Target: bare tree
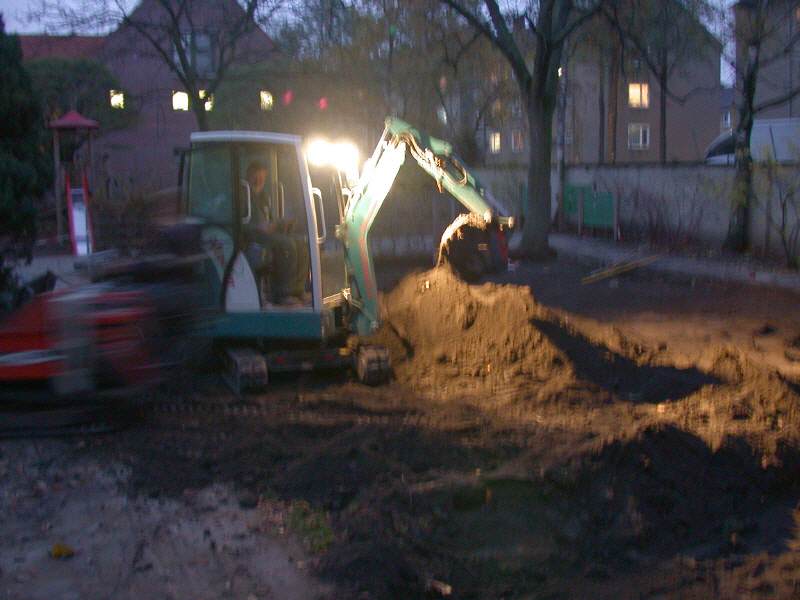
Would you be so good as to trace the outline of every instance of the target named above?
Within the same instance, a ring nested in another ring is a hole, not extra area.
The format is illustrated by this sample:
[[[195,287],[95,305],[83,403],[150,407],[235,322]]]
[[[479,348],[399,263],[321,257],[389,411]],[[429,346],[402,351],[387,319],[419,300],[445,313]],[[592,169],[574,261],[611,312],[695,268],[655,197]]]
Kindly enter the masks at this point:
[[[358,12],[355,3],[342,0],[286,0],[282,20],[271,27],[270,34],[282,47],[283,51],[295,58],[326,63],[331,59],[331,52],[335,53],[342,47],[352,43],[358,24]]]
[[[608,23],[603,19],[594,19],[583,28],[579,39],[574,38],[569,44],[566,52],[568,56],[562,61],[565,65],[562,79],[566,97],[559,101],[559,110],[563,109],[563,118],[562,137],[566,136],[568,100],[576,100],[582,92],[579,82],[573,80],[571,70],[580,63],[595,65],[597,78],[594,84],[597,91],[597,162],[602,165],[608,159],[612,164],[616,160],[616,120],[621,51],[619,37],[609,30]],[[573,137],[580,132],[573,131]],[[566,156],[566,145],[563,152]]]
[[[763,211],[767,226],[764,247],[765,253],[770,251],[769,233],[773,232],[777,233],[787,268],[800,269],[800,174],[797,169],[781,166],[774,157],[770,157],[759,169],[760,186],[755,186],[758,190],[755,196],[760,196],[758,205]]]
[[[282,5],[283,0],[243,0],[240,4],[235,0],[143,0],[132,8],[123,0],[86,0],[78,5],[51,0],[41,0],[37,7],[30,11],[29,18],[38,20],[57,30],[84,31],[106,31],[116,27],[125,28],[146,40],[152,54],[167,66],[187,92],[199,129],[207,130],[207,112],[205,107],[234,64],[264,57],[250,57],[250,36],[259,33],[259,23],[266,23]]]
[[[731,45],[735,47],[735,54],[728,58],[735,70],[737,101],[737,122],[734,134],[736,170],[732,201],[733,205],[725,246],[731,250],[744,251],[750,246],[749,234],[750,212],[755,200],[753,177],[753,158],[751,154],[751,136],[755,117],[787,106],[800,95],[800,78],[790,73],[793,63],[791,56],[800,50],[800,8],[794,0],[740,0],[732,13],[728,12],[727,31]]]
[[[719,60],[715,55],[708,55],[708,49],[721,44],[701,25],[709,10],[706,0],[666,0],[641,2],[636,0],[610,0],[604,4],[604,13],[621,38],[623,48],[627,48],[637,61],[641,61],[657,81],[659,90],[659,160],[664,164],[667,160],[667,141],[668,137],[667,114],[667,98],[682,105],[689,96],[700,91],[713,91],[719,89],[719,81],[712,81],[703,89],[683,90],[675,89],[673,77],[683,67],[701,60]]]
[[[508,63],[503,61],[496,48],[478,32],[463,23],[462,19],[435,0],[438,9],[436,22],[444,27],[426,27],[435,41],[432,46],[437,62],[437,78],[433,86],[439,104],[440,120],[444,122],[445,135],[456,141],[461,157],[470,162],[479,162],[483,153],[477,142],[482,128],[497,126],[509,118],[516,118],[521,111],[520,97]]]
[[[522,238],[522,252],[529,257],[540,257],[548,254],[548,235],[550,227],[552,128],[558,90],[558,74],[565,42],[570,35],[599,10],[599,1],[553,0],[533,0],[513,14],[501,10],[497,0],[485,0],[481,3],[467,0],[440,0],[462,16],[474,29],[489,39],[509,63],[520,90],[527,118],[530,144],[527,209]]]

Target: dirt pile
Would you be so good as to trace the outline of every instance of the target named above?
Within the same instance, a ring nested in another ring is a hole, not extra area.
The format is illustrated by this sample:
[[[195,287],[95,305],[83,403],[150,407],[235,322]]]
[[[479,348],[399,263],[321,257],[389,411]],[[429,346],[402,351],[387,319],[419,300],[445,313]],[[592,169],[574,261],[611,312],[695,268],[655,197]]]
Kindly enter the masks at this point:
[[[566,355],[533,324],[534,320],[550,317],[546,310],[537,304],[527,289],[518,286],[487,284],[476,286],[466,284],[445,267],[408,276],[383,300],[383,325],[375,339],[390,347],[396,379],[422,391],[439,392],[460,390],[465,396],[472,392],[484,392],[528,382],[567,381],[574,379],[574,372]]]
[[[800,335],[786,343],[785,356],[789,361],[798,363],[800,360]]]
[[[659,412],[669,419],[703,438],[713,451],[723,447],[732,439],[739,436],[761,454],[761,465],[765,469],[778,467],[783,473],[796,472],[799,466],[797,452],[800,447],[800,397],[796,385],[784,378],[776,372],[754,362],[736,347],[709,348],[708,357],[700,362],[711,365],[707,370],[718,381],[679,401],[659,407]]]
[[[496,284],[468,285],[445,268],[408,275],[383,301],[383,325],[375,340],[390,347],[396,379],[429,397],[480,397],[500,404],[524,400],[538,404],[579,402],[584,405],[602,405],[616,399],[634,402],[656,402],[681,398],[716,380],[712,376],[692,368],[680,369],[658,363],[653,357],[659,353],[626,339],[616,330],[610,329],[602,334],[588,337],[573,327],[568,318],[537,303],[528,287]]]
[[[709,347],[696,363],[680,368],[658,350],[625,338],[617,329],[595,328],[588,334],[572,323],[569,316],[538,304],[527,287],[495,284],[468,285],[446,268],[408,275],[383,301],[383,325],[375,337],[390,348],[396,379],[420,394],[433,399],[470,399],[499,415],[512,412],[523,418],[534,409],[555,427],[585,415],[588,408],[596,415],[606,414],[607,427],[595,431],[613,440],[634,433],[640,425],[670,423],[701,438],[714,451],[725,446],[732,437],[740,437],[762,456],[764,468],[795,461],[786,448],[800,447],[800,397],[797,386],[763,365],[755,363],[737,346]],[[639,424],[623,432],[622,422],[630,422],[619,413],[634,411]]]

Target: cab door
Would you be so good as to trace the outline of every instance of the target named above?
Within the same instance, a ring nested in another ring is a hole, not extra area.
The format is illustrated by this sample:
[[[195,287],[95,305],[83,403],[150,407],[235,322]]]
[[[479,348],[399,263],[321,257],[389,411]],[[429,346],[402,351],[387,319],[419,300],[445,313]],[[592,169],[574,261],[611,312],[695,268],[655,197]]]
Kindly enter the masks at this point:
[[[314,206],[317,212],[316,219],[320,229],[325,235],[321,236],[319,247],[321,270],[321,278],[322,298],[326,304],[337,302],[342,292],[347,286],[347,279],[344,256],[344,251],[342,243],[335,234],[338,225],[343,221],[344,201],[341,195],[342,184],[340,176],[334,171],[328,167],[315,167],[310,169],[310,176],[313,183]]]
[[[236,168],[241,187],[239,205],[243,231],[242,238],[244,262],[248,262],[255,281],[263,311],[284,313],[309,310],[313,308],[314,292],[312,264],[318,260],[316,254],[313,213],[308,210],[309,199],[302,172],[298,143],[260,142],[255,143],[241,142],[236,146]],[[249,183],[255,168],[266,170],[266,185],[259,191]],[[234,271],[238,273],[238,257],[234,263]],[[260,252],[267,258],[259,261]]]
[[[234,158],[231,145],[222,143],[195,144],[191,150],[188,177],[187,214],[201,223],[202,244],[210,265],[206,272],[207,286],[213,303],[221,308],[227,308],[227,288],[236,257],[239,252],[239,230],[237,222],[236,198],[238,183],[235,177]]]

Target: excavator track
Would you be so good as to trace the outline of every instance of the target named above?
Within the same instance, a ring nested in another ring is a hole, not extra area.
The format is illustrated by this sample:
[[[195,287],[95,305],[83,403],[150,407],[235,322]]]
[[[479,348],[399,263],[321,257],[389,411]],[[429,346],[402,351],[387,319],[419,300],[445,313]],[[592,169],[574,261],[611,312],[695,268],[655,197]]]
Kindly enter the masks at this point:
[[[84,406],[18,408],[0,411],[0,438],[68,437],[89,435],[116,431],[130,425],[134,413],[100,405],[86,405]]]

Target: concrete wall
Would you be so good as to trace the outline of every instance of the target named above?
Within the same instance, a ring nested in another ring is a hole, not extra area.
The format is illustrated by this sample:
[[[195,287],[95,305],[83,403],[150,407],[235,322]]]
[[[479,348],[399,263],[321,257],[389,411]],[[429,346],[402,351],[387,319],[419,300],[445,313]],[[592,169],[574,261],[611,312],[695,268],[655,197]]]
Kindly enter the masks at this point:
[[[610,191],[618,202],[619,219],[623,229],[629,236],[640,236],[674,245],[697,242],[717,249],[726,237],[730,215],[734,173],[734,167],[699,165],[656,165],[581,167],[573,167],[568,170],[566,182],[577,185],[588,185],[599,191]],[[796,165],[778,167],[770,177],[763,168],[757,168],[755,179],[756,203],[751,213],[750,238],[754,248],[776,254],[782,253],[778,228],[783,218],[781,199],[800,179],[800,168]],[[786,203],[786,215],[789,231],[800,226],[800,197]]]
[[[566,184],[589,186],[599,192],[610,192],[617,201],[623,239],[646,239],[670,245],[697,244],[719,250],[727,234],[731,205],[734,170],[733,166],[712,166],[701,164],[660,165],[590,165],[567,167]],[[757,202],[751,213],[750,236],[753,248],[779,256],[783,254],[778,230],[783,216],[781,200],[792,187],[797,188],[800,183],[800,165],[785,165],[775,169],[774,177],[768,177],[764,167],[757,168],[755,179]],[[524,214],[522,207],[525,191],[526,171],[520,167],[498,170],[479,170],[477,174],[494,195],[508,203],[516,214]],[[800,230],[800,195],[796,194],[793,201],[786,203],[787,230]],[[555,173],[551,180],[553,191],[552,215],[556,215],[558,182]]]
[[[632,237],[646,236],[652,239],[672,243],[698,241],[716,246],[724,239],[728,228],[730,187],[733,172],[732,168],[697,166],[659,166],[572,167],[567,171],[567,184],[590,186],[597,191],[610,192],[617,201],[619,219],[623,236]]]

